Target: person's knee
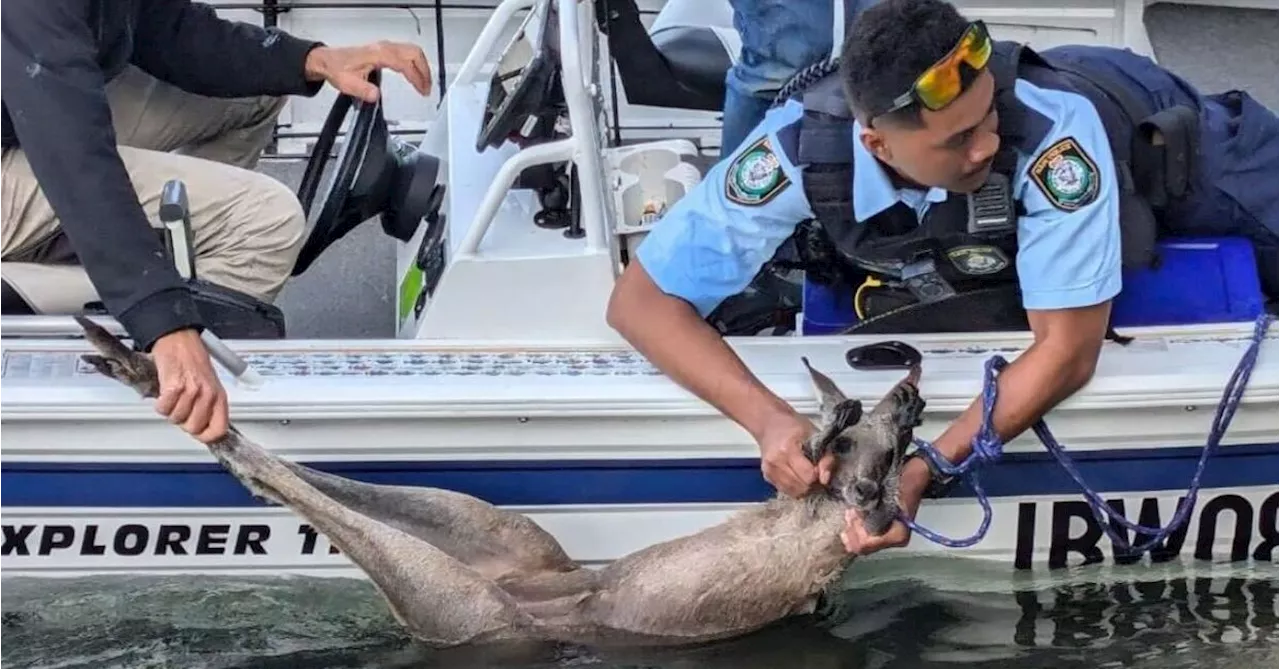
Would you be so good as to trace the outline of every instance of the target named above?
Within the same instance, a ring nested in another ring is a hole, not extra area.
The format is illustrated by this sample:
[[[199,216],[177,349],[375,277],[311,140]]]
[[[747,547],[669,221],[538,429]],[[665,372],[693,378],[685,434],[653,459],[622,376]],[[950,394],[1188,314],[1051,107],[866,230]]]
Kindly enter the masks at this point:
[[[742,58],[730,70],[726,83],[728,87],[746,96],[770,100],[799,70],[766,57],[751,57],[744,53]]]
[[[258,238],[264,252],[288,254],[290,258],[290,265],[300,249],[303,241],[307,219],[297,196],[278,180],[267,175],[259,175],[255,185],[253,199],[257,202],[256,223],[255,228],[259,233]]]
[[[262,287],[257,291],[264,300],[271,301],[290,276],[294,264],[305,239],[306,217],[296,195],[281,182],[267,175],[256,174],[245,203],[249,205],[243,213],[237,229],[230,231],[237,239],[240,252],[253,256],[255,283]]]

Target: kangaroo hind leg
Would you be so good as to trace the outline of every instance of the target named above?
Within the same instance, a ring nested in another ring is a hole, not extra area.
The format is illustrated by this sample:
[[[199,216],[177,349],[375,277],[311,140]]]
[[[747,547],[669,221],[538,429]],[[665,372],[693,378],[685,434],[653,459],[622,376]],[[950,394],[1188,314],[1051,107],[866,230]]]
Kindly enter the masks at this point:
[[[514,600],[491,580],[426,541],[392,525],[359,512],[330,497],[299,476],[294,469],[248,440],[233,425],[226,436],[208,445],[209,450],[252,492],[290,507],[338,546],[375,583],[397,618],[418,639],[437,647],[495,640],[536,637],[534,620],[519,608]],[[158,394],[158,379],[152,358],[128,349],[116,337],[87,319],[78,318],[88,338],[102,355],[87,355],[82,358],[105,376],[115,379],[147,398]]]
[[[291,508],[326,536],[375,583],[399,621],[417,638],[439,647],[494,640],[527,638],[533,631],[533,622],[497,584],[435,546],[385,522],[360,513],[329,496],[308,483],[284,463],[232,430],[228,437],[210,445],[210,449],[236,477],[254,492]]]
[[[349,509],[378,520],[431,544],[489,578],[496,580],[519,578],[547,571],[556,572],[572,571],[578,568],[554,537],[524,515],[504,510],[467,494],[435,488],[383,485],[356,481],[295,463],[281,460],[282,464],[307,483]]]

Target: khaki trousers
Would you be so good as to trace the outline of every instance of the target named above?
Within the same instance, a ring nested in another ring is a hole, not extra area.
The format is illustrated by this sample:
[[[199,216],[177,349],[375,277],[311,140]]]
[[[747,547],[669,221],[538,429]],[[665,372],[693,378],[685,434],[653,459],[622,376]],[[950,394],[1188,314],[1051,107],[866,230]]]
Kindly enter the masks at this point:
[[[120,155],[147,216],[156,222],[163,185],[173,178],[185,182],[190,206],[198,277],[271,303],[288,277],[304,238],[305,218],[295,194],[275,178],[252,171],[271,137],[275,120],[287,99],[271,97],[220,99],[194,95],[159,80],[132,66],[107,85],[107,91]],[[42,193],[21,147],[4,150],[0,180],[0,207],[3,211],[1,260],[38,263],[57,262],[67,246],[56,215]]]

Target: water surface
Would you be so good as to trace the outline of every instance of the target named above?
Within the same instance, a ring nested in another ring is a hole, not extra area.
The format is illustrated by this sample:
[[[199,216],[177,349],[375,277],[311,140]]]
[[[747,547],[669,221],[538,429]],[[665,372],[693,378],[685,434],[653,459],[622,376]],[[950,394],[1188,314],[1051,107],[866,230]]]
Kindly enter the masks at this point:
[[[1277,577],[1275,565],[1239,568],[1172,565],[1064,572],[1049,578],[1012,578],[1006,570],[945,558],[904,558],[857,563],[824,620],[797,620],[738,640],[692,649],[622,653],[554,645],[536,650],[432,651],[416,645],[402,632],[368,581],[287,577],[124,576],[55,580],[6,578],[0,591],[3,601],[2,663],[4,669],[138,669],[156,667],[192,669],[282,669],[288,667],[363,669],[462,667],[481,669],[557,669],[573,667],[612,669],[867,669],[947,667],[984,667],[1268,669],[1278,666]]]

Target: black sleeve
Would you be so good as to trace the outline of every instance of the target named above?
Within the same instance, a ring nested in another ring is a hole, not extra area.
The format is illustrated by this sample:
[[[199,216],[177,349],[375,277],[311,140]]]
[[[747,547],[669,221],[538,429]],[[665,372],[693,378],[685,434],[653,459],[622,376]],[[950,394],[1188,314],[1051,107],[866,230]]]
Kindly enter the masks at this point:
[[[145,215],[118,152],[105,89],[104,76],[97,64],[94,34],[86,19],[89,9],[87,0],[41,0],[0,3],[2,46],[0,61],[0,91],[20,145],[38,182],[105,306],[138,343],[149,349],[159,336],[201,323],[193,300]]]
[[[213,97],[237,97],[267,95],[315,95],[324,82],[306,82],[304,66],[307,54],[322,43],[302,40],[277,29],[266,29],[248,23],[231,21],[218,17],[211,6],[185,0],[145,0],[138,5],[137,28],[132,62],[146,72],[191,93]]]

